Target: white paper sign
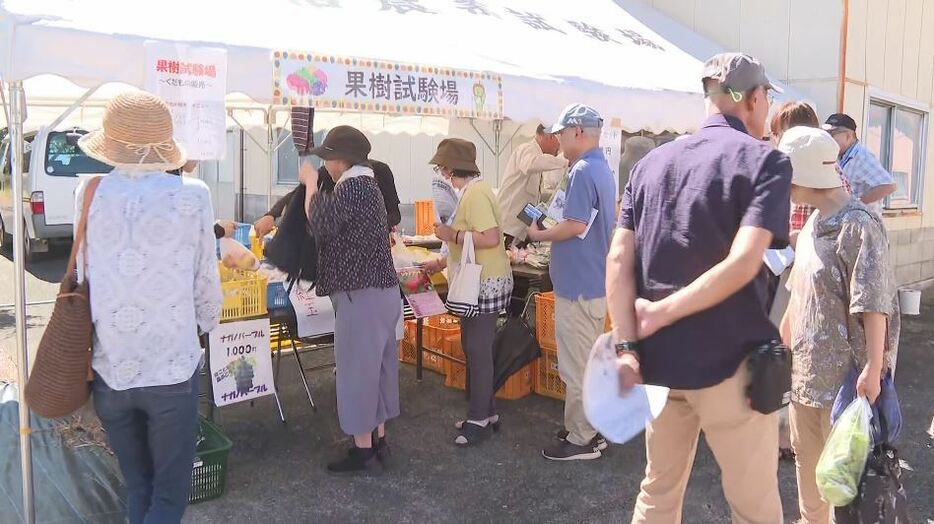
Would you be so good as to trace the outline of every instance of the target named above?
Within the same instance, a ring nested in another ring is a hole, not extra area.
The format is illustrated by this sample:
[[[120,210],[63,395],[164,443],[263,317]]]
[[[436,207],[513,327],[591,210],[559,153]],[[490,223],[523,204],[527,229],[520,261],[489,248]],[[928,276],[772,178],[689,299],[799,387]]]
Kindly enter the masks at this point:
[[[609,125],[605,125],[602,129],[601,134],[600,145],[606,157],[606,159],[613,173],[614,184],[617,186],[616,194],[619,194],[619,168],[621,157],[621,151],[622,137],[621,128]]]
[[[586,367],[582,390],[585,415],[592,426],[612,442],[621,444],[626,442],[643,431],[649,423],[659,415],[666,404],[669,391],[666,387],[647,385],[637,385],[624,394],[620,392],[619,377],[616,362],[616,353],[612,343],[610,334],[603,334],[596,341]]]
[[[224,323],[209,333],[211,379],[216,407],[253,399],[275,393],[275,387],[272,369],[270,343],[270,327],[268,319],[259,319]]]
[[[175,139],[183,146],[190,160],[222,160],[227,152],[225,102],[227,74],[227,50],[220,48],[210,48],[160,42],[146,42],[146,89],[164,100],[172,113]]]
[[[300,285],[294,285],[289,297],[295,311],[297,323],[298,337],[302,338],[334,333],[335,327],[335,317],[332,303],[329,298],[316,296],[314,288],[308,289]]]

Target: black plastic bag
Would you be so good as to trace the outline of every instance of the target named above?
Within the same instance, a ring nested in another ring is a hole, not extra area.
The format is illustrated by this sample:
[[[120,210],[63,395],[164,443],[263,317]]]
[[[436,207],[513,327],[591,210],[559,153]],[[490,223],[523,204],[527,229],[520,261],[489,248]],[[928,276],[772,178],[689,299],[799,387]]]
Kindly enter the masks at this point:
[[[304,185],[299,185],[293,193],[280,221],[277,232],[265,247],[265,256],[266,260],[289,275],[290,280],[300,279],[312,282],[316,281],[317,259],[317,250],[315,240],[308,229],[308,221],[304,207],[306,190]]]
[[[866,466],[860,481],[856,498],[847,506],[835,508],[835,523],[840,524],[910,524],[907,495],[901,480],[901,470],[897,450],[886,441],[875,445],[867,460]],[[881,426],[879,434],[888,435],[885,417],[880,410],[873,420]]]

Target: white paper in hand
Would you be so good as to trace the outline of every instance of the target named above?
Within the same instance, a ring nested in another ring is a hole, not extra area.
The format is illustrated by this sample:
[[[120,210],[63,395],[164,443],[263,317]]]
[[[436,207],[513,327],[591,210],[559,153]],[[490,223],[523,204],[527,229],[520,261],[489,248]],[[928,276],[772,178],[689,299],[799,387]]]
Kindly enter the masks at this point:
[[[603,334],[596,341],[586,367],[583,385],[583,402],[585,414],[591,425],[610,441],[619,444],[625,443],[643,431],[649,423],[659,415],[667,402],[669,388],[649,385],[637,385],[624,394],[620,392],[619,379],[616,362],[616,354],[610,334]]]
[[[763,261],[767,266],[776,276],[780,276],[785,270],[793,264],[795,257],[795,251],[790,246],[780,250],[774,249],[766,250],[763,256]]]

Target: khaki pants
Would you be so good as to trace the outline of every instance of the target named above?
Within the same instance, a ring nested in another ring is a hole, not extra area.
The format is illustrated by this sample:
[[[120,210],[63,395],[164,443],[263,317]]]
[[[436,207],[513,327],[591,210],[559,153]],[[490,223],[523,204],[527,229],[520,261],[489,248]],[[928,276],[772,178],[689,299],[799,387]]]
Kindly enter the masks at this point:
[[[586,300],[579,298],[571,301],[556,295],[555,314],[555,332],[558,349],[558,361],[559,373],[566,386],[565,407],[565,428],[569,433],[567,440],[575,445],[586,446],[595,437],[596,431],[588,422],[584,412],[582,398],[582,384],[586,364],[595,341],[603,333],[607,307],[605,298]]]
[[[776,414],[764,415],[749,409],[744,391],[749,379],[745,361],[734,376],[715,386],[698,390],[672,390],[665,408],[646,430],[647,469],[637,501],[632,522],[668,524],[681,522],[683,498],[693,465],[700,431],[702,430],[720,468],[724,493],[730,506],[733,523],[780,524],[783,518],[777,478],[778,460],[778,422]]]
[[[817,488],[815,474],[816,465],[832,427],[830,408],[813,408],[794,402],[790,406],[790,423],[792,444],[796,457],[796,469],[800,512],[803,523],[810,524],[826,524],[831,523],[832,507],[823,500]]]

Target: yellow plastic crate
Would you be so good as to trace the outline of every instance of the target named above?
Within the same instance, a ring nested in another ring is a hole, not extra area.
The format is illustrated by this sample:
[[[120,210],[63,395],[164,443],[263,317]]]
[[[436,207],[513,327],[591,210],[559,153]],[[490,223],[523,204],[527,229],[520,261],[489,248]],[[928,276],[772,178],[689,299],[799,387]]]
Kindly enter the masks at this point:
[[[264,257],[264,253],[263,238],[250,235],[250,239],[251,245],[250,250],[257,258],[258,260],[262,260]]]
[[[231,269],[219,264],[222,294],[223,299],[222,304],[221,318],[222,322],[262,316],[267,313],[267,279],[254,272]]]

